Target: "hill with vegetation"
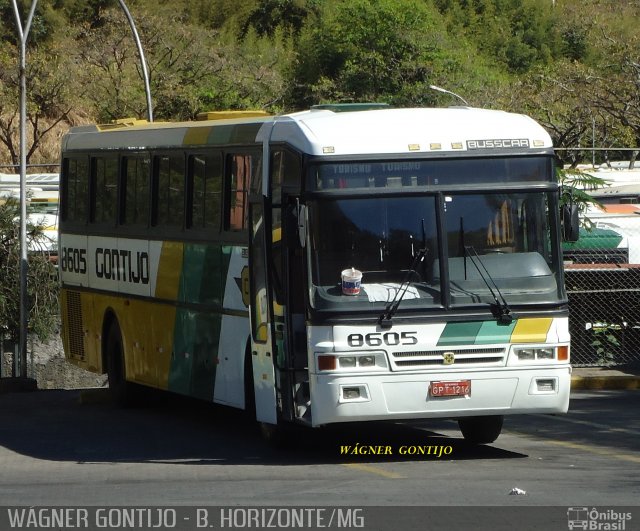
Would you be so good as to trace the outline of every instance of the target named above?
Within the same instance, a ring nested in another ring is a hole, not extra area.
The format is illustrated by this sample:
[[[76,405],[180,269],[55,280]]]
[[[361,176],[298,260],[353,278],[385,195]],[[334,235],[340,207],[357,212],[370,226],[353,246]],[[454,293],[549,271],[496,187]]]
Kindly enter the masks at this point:
[[[328,102],[380,101],[400,106],[456,105],[456,99],[428,88],[434,84],[461,94],[472,106],[498,108],[529,114],[549,129],[557,146],[640,146],[640,2],[636,0],[235,0],[130,0],[126,3],[135,18],[147,59],[156,121],[192,119],[203,110],[260,108],[277,114]],[[70,125],[146,115],[146,101],[139,60],[128,23],[116,0],[40,0],[29,37],[27,62],[30,163],[56,161],[59,138]],[[0,163],[17,163],[18,87],[18,34],[11,0],[0,0]],[[18,2],[24,22],[31,1]]]

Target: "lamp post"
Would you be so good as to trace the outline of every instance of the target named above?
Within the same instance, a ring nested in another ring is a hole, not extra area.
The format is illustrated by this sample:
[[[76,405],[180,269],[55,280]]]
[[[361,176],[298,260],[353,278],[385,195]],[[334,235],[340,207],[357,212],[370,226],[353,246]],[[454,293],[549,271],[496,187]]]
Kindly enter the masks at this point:
[[[12,1],[20,43],[19,60],[20,95],[20,226],[20,331],[18,356],[14,355],[13,364],[13,377],[27,378],[27,348],[28,310],[27,281],[28,267],[28,259],[26,237],[26,224],[27,220],[26,203],[26,64],[26,44],[37,3],[37,0],[33,0],[24,28],[23,28],[16,0]]]
[[[454,96],[455,97],[462,101],[466,106],[470,106],[468,102],[463,98],[459,95],[453,92],[440,87],[434,85],[430,85],[429,88],[436,91]]]
[[[28,252],[26,238],[27,213],[26,204],[26,95],[26,45],[38,0],[33,0],[29,12],[25,25],[23,26],[16,0],[11,0],[14,12],[19,39],[19,45],[20,125],[19,139],[20,149],[20,264],[19,272],[20,290],[20,328],[18,352],[13,358],[12,376],[26,379],[27,374],[28,300],[27,282],[28,270]],[[143,50],[134,21],[124,1],[118,0],[129,22],[139,53],[145,85],[148,121],[153,122],[153,112],[147,66]]]
[[[153,112],[149,80],[146,61],[142,45],[133,19],[124,1],[125,0],[118,0],[121,7],[127,18],[133,34],[139,54],[143,76],[145,86],[145,90],[147,106],[147,116],[149,122],[153,122]]]

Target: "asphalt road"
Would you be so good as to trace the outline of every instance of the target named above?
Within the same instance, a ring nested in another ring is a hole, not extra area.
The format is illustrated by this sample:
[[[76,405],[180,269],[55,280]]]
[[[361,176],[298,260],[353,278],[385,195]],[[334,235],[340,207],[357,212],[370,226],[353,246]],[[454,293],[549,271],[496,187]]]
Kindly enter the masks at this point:
[[[262,442],[253,425],[234,410],[166,395],[151,395],[151,406],[117,411],[102,399],[101,391],[85,394],[82,402],[79,391],[59,390],[0,394],[0,505],[185,505],[442,506],[637,506],[640,498],[640,391],[577,392],[573,396],[568,416],[539,415],[507,417],[502,435],[493,445],[472,447],[464,443],[454,422],[441,420],[407,423],[377,423],[295,433],[288,448],[275,449]],[[377,447],[381,454],[353,454],[356,445]],[[408,455],[431,446],[431,455]],[[516,487],[527,494],[510,495]],[[637,515],[633,523],[640,524],[640,508]]]

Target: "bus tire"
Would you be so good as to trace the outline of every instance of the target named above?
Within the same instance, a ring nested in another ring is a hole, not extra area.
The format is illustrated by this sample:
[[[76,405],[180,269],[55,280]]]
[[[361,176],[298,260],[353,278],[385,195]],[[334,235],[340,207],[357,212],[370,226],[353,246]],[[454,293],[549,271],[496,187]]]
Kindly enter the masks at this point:
[[[121,333],[118,324],[114,322],[110,327],[107,335],[106,344],[107,368],[109,387],[112,402],[115,406],[123,408],[133,405],[134,401],[134,390],[131,383],[126,381],[126,373],[124,359],[124,352]]]
[[[497,439],[501,432],[503,424],[504,416],[497,415],[495,416],[489,416],[467,417],[458,419],[459,427],[465,440],[470,443],[477,445],[493,443]]]

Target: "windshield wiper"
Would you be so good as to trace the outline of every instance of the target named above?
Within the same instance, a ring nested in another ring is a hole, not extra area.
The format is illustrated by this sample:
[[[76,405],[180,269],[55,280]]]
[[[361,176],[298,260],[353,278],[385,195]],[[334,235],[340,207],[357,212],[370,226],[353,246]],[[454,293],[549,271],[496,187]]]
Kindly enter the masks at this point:
[[[477,252],[473,246],[464,246],[465,257],[470,250],[473,254],[469,253],[469,257],[489,290],[495,302],[490,305],[492,313],[497,319],[499,324],[506,325],[511,324],[514,318],[506,300],[489,272],[480,258]],[[495,292],[491,286],[487,278],[492,282]],[[478,263],[482,266],[483,272],[478,265]],[[497,293],[500,298],[495,294]]]
[[[407,291],[408,290],[412,273],[419,275],[415,269],[425,258],[427,251],[426,246],[423,246],[415,255],[411,265],[405,274],[402,282],[396,292],[393,299],[386,307],[384,313],[380,316],[379,321],[380,326],[385,329],[392,327],[392,319],[396,312]]]

